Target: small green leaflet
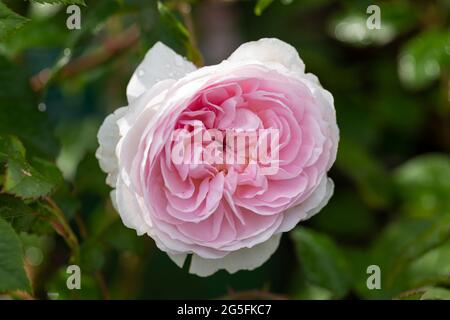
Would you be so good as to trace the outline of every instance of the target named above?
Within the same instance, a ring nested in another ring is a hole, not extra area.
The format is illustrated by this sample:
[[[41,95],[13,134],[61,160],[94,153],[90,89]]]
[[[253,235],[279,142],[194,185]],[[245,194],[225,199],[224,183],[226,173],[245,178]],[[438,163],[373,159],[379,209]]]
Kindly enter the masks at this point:
[[[29,162],[25,156],[25,150],[23,146],[17,138],[10,136],[0,136],[0,162],[4,162],[6,165],[5,179],[3,189],[4,192],[11,194],[24,199],[35,199],[50,194],[56,186],[62,182],[62,177],[58,168],[50,162],[39,158],[34,158]]]

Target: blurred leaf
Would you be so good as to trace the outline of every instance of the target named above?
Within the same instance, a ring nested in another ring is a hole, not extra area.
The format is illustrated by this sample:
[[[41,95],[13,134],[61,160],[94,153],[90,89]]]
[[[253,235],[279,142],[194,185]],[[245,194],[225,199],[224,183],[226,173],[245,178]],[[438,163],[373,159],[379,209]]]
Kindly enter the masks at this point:
[[[450,290],[443,288],[434,287],[427,289],[423,295],[421,296],[420,300],[450,300]]]
[[[185,50],[187,58],[195,64],[200,66],[202,63],[202,58],[201,54],[194,44],[192,37],[187,29],[168,8],[160,1],[158,1],[158,9],[163,29],[163,34],[168,37],[174,42],[175,48],[179,48],[181,46]]]
[[[443,154],[429,154],[419,156],[408,161],[397,168],[394,175],[394,179],[401,198],[403,207],[406,214],[414,216],[432,216],[445,213],[450,212],[450,156]]]
[[[352,290],[361,298],[382,298],[386,299],[391,298],[390,294],[385,292],[383,285],[382,286],[382,290],[370,290],[367,286],[367,280],[370,275],[367,272],[368,267],[372,265],[377,265],[381,267],[381,281],[384,282],[384,272],[383,265],[377,255],[373,255],[369,248],[363,246],[359,247],[349,247],[347,246],[342,249],[348,263],[353,280],[353,286]]]
[[[33,158],[29,163],[25,157],[25,152],[23,147],[16,138],[8,136],[0,136],[0,147],[4,147],[0,151],[0,159],[6,156],[6,168],[5,179],[3,189],[6,192],[22,198],[28,198],[35,199],[49,194],[62,180],[61,174],[55,165],[45,160],[37,158]]]
[[[0,292],[12,290],[29,290],[30,288],[28,280],[23,266],[22,253],[22,246],[19,238],[12,227],[2,218],[0,216]]]
[[[329,300],[333,298],[333,293],[330,291],[326,289],[319,287],[311,285],[306,287],[306,290],[301,291],[301,292],[296,298],[300,299],[301,300]]]
[[[76,190],[77,194],[88,193],[107,197],[110,189],[105,182],[106,177],[104,172],[100,169],[98,161],[93,152],[88,152],[82,160],[78,166],[75,178]]]
[[[330,238],[323,234],[318,233],[314,231],[303,228],[298,228],[293,230],[290,234],[295,244],[297,255],[307,280],[316,285],[331,291],[336,298],[344,297],[350,288],[351,282],[349,267],[343,254]]]
[[[390,42],[400,34],[412,28],[417,20],[419,15],[415,8],[409,1],[403,0],[397,0],[399,1],[378,4],[380,11],[380,29],[369,29],[366,22],[373,13],[369,14],[365,12],[368,4],[360,4],[353,6],[345,11],[338,14],[332,21],[330,25],[330,33],[337,39],[343,42],[359,47],[374,45],[384,45]]]
[[[50,124],[46,114],[39,112],[35,100],[28,83],[28,79],[23,67],[12,63],[0,54],[0,134],[14,134],[23,142],[27,149],[28,153],[36,154],[40,156],[48,157],[55,156],[58,149],[58,145],[52,131],[52,125]]]
[[[432,82],[440,77],[442,71],[446,69],[450,66],[450,32],[446,29],[432,29],[423,32],[412,39],[403,47],[399,58],[398,67],[398,71],[401,81],[407,88],[418,89],[426,87]]]
[[[391,202],[392,187],[390,178],[381,164],[373,157],[360,145],[353,142],[348,139],[342,138],[339,145],[339,151],[336,164],[341,171],[352,179],[356,184],[366,202],[371,206],[375,208],[385,207]]]
[[[389,274],[388,281],[392,281],[404,271],[411,263],[411,262],[420,257],[424,254],[450,240],[450,213],[447,214],[436,219],[432,220],[430,225],[420,232],[413,240],[408,242],[403,248],[399,254],[395,256],[392,270]]]
[[[382,272],[381,280],[382,284],[382,290],[369,290],[365,285],[365,281],[361,278],[355,282],[359,294],[366,298],[392,298],[403,292],[424,284],[428,280],[442,276],[449,272],[447,261],[449,261],[448,246],[444,245],[450,237],[450,214],[433,219],[413,218],[402,218],[390,223],[381,233],[374,243],[371,252],[361,251],[359,264],[361,268],[373,264],[378,265]],[[445,249],[439,249],[443,244]]]
[[[256,15],[260,16],[263,12],[273,1],[274,0],[258,0],[254,8],[254,11]]]
[[[450,241],[434,249],[433,249],[411,262],[406,272],[408,280],[409,287],[418,287],[426,285],[437,285],[441,283],[444,285],[449,283],[450,275]]]
[[[96,239],[92,239],[86,241],[82,244],[80,249],[81,255],[81,269],[89,273],[92,273],[99,270],[104,266],[105,260],[105,251],[102,245]]]
[[[61,23],[66,23],[55,17],[51,17],[51,19],[39,20],[38,19],[32,20],[25,25],[15,33],[14,37],[10,37],[0,44],[0,48],[9,56],[13,56],[25,50],[33,48],[33,49],[47,47],[62,47],[69,36],[70,30],[66,28],[61,27]]]
[[[27,19],[17,14],[11,10],[0,0],[0,40],[3,40],[12,34],[23,26],[27,21]]]
[[[422,288],[405,292],[399,295],[396,299],[403,300],[450,300],[450,290],[444,288],[438,287],[429,287],[425,288]]]
[[[105,233],[104,237],[104,241],[109,244],[113,248],[121,252],[128,251],[140,254],[144,254],[144,245],[142,237],[138,237],[135,230],[125,227],[119,218]]]

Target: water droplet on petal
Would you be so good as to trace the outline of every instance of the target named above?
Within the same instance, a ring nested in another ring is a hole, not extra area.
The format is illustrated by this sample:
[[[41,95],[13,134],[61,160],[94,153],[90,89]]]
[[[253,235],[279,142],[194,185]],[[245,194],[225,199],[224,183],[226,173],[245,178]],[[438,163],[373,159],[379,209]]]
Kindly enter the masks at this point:
[[[183,63],[183,58],[179,56],[176,56],[175,61],[175,65],[179,67],[181,67]]]
[[[144,76],[145,72],[143,69],[139,69],[138,72],[138,76],[140,77]]]

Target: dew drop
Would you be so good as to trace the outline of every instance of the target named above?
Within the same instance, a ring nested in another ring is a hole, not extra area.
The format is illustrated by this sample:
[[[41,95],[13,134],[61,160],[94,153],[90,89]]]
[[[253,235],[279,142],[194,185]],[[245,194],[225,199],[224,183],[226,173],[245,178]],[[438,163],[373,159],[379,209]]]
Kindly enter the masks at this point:
[[[181,67],[183,63],[183,58],[179,57],[181,56],[176,56],[175,60],[175,64],[176,66]]]

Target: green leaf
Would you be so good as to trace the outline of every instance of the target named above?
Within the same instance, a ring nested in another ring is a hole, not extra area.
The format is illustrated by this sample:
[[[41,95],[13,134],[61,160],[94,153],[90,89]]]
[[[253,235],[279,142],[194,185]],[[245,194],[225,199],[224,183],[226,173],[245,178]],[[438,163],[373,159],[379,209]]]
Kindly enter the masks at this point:
[[[450,236],[450,215],[444,215],[432,219],[405,217],[390,223],[380,234],[369,253],[365,250],[362,262],[365,266],[372,264],[378,265],[382,271],[382,290],[368,290],[363,279],[355,282],[359,293],[362,297],[381,299],[392,298],[407,290],[411,290],[420,286],[433,284],[432,280],[448,277],[450,271],[448,267],[450,259],[448,255],[448,243]]]
[[[260,16],[267,7],[271,4],[272,4],[273,0],[258,0],[254,8],[254,13],[259,16]]]
[[[344,297],[348,292],[350,288],[352,279],[350,277],[349,267],[343,254],[332,239],[323,234],[304,228],[297,228],[290,233],[295,244],[296,252],[306,279],[313,284],[331,291],[336,298]]]
[[[443,288],[436,287],[432,287],[432,288],[427,289],[425,293],[421,296],[420,300],[450,300],[450,290]]]
[[[443,154],[429,154],[420,156],[410,160],[403,164],[395,170],[394,179],[403,205],[403,209],[406,214],[413,216],[423,217],[432,216],[448,212],[450,212],[450,156]]]
[[[29,163],[25,157],[25,152],[23,146],[18,142],[16,138],[8,136],[0,136],[0,147],[4,147],[0,151],[0,159],[6,160],[6,168],[5,179],[3,189],[6,192],[25,199],[35,199],[50,194],[56,186],[62,182],[62,176],[58,168],[53,164],[45,160],[38,158],[34,158]]]
[[[411,262],[407,270],[408,282],[408,287],[421,287],[425,285],[431,285],[448,284],[450,273],[450,242],[448,242],[430,251]]]
[[[442,71],[446,70],[450,65],[450,32],[446,29],[431,29],[424,32],[415,37],[406,44],[401,52],[398,64],[398,71],[401,81],[407,88],[416,89],[424,88],[440,77]]]
[[[0,40],[3,40],[12,34],[23,26],[27,21],[27,19],[17,14],[11,10],[0,0]]]
[[[450,290],[445,288],[437,287],[425,287],[427,288],[422,288],[408,291],[404,292],[397,297],[397,299],[402,300],[450,300]]]
[[[450,214],[447,214],[432,220],[429,225],[418,233],[413,240],[406,243],[395,257],[392,269],[388,277],[388,284],[394,281],[396,277],[402,274],[406,268],[410,266],[413,261],[431,250],[436,248],[450,240]]]
[[[50,214],[41,210],[41,205],[38,203],[34,203],[30,204],[26,203],[22,200],[10,195],[4,194],[0,194],[0,217],[4,219],[11,224],[14,229],[18,232],[27,232],[42,235],[51,233],[52,229],[48,221],[53,218]]]
[[[22,249],[21,243],[19,238],[12,227],[3,219],[0,216],[0,292],[3,292],[11,290],[28,290],[31,288],[23,266]]]
[[[25,157],[25,149],[20,140],[13,136],[6,136],[0,135],[0,164],[5,163],[7,162],[10,157],[18,158]]]
[[[201,54],[195,45],[193,39],[188,30],[167,7],[160,1],[158,1],[158,10],[162,24],[162,33],[165,37],[169,37],[168,41],[172,43],[176,49],[183,48],[185,52],[185,56],[196,65],[202,65],[202,58]]]

